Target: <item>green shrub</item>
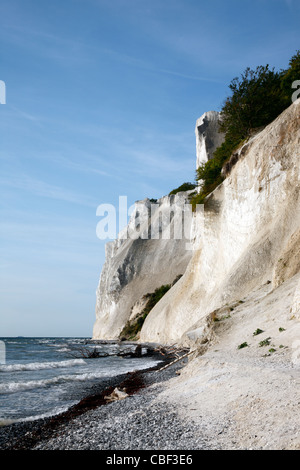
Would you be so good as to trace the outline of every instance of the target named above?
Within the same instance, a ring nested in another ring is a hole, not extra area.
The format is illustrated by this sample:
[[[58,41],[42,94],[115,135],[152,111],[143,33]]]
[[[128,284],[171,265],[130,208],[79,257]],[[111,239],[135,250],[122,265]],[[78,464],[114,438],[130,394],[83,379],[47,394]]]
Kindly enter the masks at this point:
[[[259,343],[260,348],[261,347],[265,346],[270,345],[270,339],[272,338],[268,337],[270,338],[267,338]]]
[[[190,200],[189,199],[191,206],[192,204],[192,210],[195,211],[197,203],[198,204],[204,204],[205,196],[206,198],[207,194],[205,194],[201,191],[202,192],[191,195]]]
[[[171,285],[163,285],[155,290],[153,293],[149,293],[144,296],[148,299],[144,308],[137,318],[135,318],[133,322],[128,321],[125,325],[121,332],[119,336],[122,339],[132,340],[136,338],[137,335],[140,331],[148,314],[156,304],[165,294],[171,287]]]
[[[298,50],[294,56],[290,60],[289,64],[289,68],[283,72],[281,80],[281,87],[284,97],[286,106],[289,106],[291,103],[291,96],[293,93],[292,85],[295,80],[300,80],[300,50]]]
[[[234,140],[228,137],[216,150],[212,159],[208,161],[204,164],[200,165],[196,171],[196,181],[199,182],[201,181],[201,189],[199,193],[191,197],[191,203],[194,211],[196,204],[204,204],[205,199],[217,186],[223,182],[224,178],[221,172],[224,165],[229,159],[236,148],[239,146],[240,142]]]
[[[239,141],[250,135],[254,129],[267,125],[275,119],[286,107],[286,99],[281,84],[283,72],[276,72],[268,66],[258,66],[254,71],[248,67],[241,76],[233,79],[229,86],[232,94],[226,99],[221,111],[222,123],[220,127],[223,132],[232,139]]]
[[[172,190],[169,194],[170,195],[174,195],[178,193],[179,192],[183,191],[187,191],[192,190],[196,188],[196,184],[188,182],[186,182],[177,188]]]
[[[262,330],[258,328],[259,329],[255,329],[257,330],[253,333],[253,336],[259,335],[259,334],[263,333],[263,330]]]

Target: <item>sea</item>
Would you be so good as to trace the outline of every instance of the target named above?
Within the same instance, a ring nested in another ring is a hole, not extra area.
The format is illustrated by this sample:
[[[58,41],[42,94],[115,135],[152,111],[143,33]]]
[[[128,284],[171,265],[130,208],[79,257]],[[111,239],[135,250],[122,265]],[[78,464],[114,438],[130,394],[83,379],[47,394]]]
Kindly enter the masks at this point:
[[[158,363],[158,358],[147,356],[146,351],[143,347],[141,357],[131,357],[126,354],[135,349],[134,345],[111,342],[96,343],[87,338],[21,337],[0,338],[0,426],[7,425],[15,422],[30,421],[55,415],[65,411],[78,402],[104,378],[108,378],[136,370],[146,369],[152,367]],[[89,358],[91,351],[96,351],[96,357]]]

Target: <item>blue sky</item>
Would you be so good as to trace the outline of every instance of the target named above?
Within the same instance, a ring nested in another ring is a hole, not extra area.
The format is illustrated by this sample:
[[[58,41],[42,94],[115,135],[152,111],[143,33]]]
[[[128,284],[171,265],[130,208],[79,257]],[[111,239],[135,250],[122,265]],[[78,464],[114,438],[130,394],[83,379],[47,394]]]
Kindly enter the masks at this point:
[[[0,0],[0,79],[6,83],[6,105],[0,105],[0,186],[1,195],[0,248],[0,336],[91,336],[95,317],[95,293],[104,259],[104,241],[96,238],[97,206],[106,203],[117,206],[119,196],[127,196],[129,206],[137,199],[161,197],[185,181],[195,181],[195,122],[205,111],[220,110],[231,80],[242,73],[246,67],[269,64],[277,69],[286,68],[291,57],[299,47],[300,1],[291,0],[128,0]]]

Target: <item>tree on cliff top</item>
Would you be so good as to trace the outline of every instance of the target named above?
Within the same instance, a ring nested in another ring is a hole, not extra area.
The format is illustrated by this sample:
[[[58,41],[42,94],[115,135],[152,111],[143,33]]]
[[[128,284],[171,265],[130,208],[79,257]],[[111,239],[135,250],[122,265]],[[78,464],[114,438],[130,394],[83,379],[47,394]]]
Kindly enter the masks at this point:
[[[240,141],[249,136],[254,129],[267,125],[275,119],[286,107],[286,98],[282,88],[281,83],[283,72],[275,72],[274,69],[269,69],[269,65],[264,66],[259,66],[254,70],[247,68],[240,78],[237,77],[232,80],[229,86],[232,93],[226,100],[221,111],[222,121],[220,129],[225,133],[226,137],[234,141]]]
[[[291,104],[291,85],[293,80],[300,79],[300,51],[290,60],[289,69],[276,72],[267,65],[256,67],[255,71],[248,67],[241,76],[233,79],[229,86],[231,93],[226,99],[221,110],[221,118],[220,131],[225,134],[225,141],[215,150],[213,158],[198,168],[196,174],[196,181],[201,181],[201,191],[191,199],[193,205],[203,203],[206,196],[216,188],[223,180],[221,173],[223,165],[230,157],[236,148],[257,129],[265,126],[271,122]]]
[[[206,196],[214,190],[223,180],[222,167],[240,145],[246,139],[256,130],[269,124],[281,114],[292,102],[293,82],[300,79],[300,50],[289,60],[289,69],[276,72],[267,65],[258,67],[254,70],[247,68],[240,78],[234,78],[229,85],[232,94],[226,98],[221,111],[222,122],[219,129],[225,134],[225,140],[215,151],[212,159],[199,167],[196,172],[196,181],[201,181],[201,188],[199,193],[191,197],[191,202],[193,206],[204,203]]]
[[[285,71],[284,72],[282,77],[281,86],[283,92],[286,98],[287,105],[288,107],[291,103],[291,98],[290,98],[292,87],[293,82],[300,80],[300,50],[298,50],[294,56],[290,59],[289,64],[289,68]]]

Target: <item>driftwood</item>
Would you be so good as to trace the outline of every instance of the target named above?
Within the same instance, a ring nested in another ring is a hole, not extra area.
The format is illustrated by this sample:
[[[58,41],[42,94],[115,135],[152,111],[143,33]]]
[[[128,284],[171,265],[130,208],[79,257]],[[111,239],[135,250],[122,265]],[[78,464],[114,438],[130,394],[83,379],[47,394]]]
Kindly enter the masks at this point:
[[[74,346],[70,352],[67,354],[71,357],[77,358],[80,357],[86,359],[91,358],[95,358],[102,357],[102,356],[97,349],[98,348],[89,349],[91,348],[80,346]]]
[[[183,352],[187,352],[190,350],[187,348],[183,348],[185,347],[180,348],[174,344],[175,345],[165,346],[160,346],[155,348],[154,350],[157,352],[158,352],[163,355],[169,355],[173,354],[178,355]]]
[[[176,358],[175,360],[164,366],[160,369],[157,371],[159,372],[167,368],[183,359],[188,356],[196,352],[195,351],[195,350],[191,351],[190,351],[181,356]]]

